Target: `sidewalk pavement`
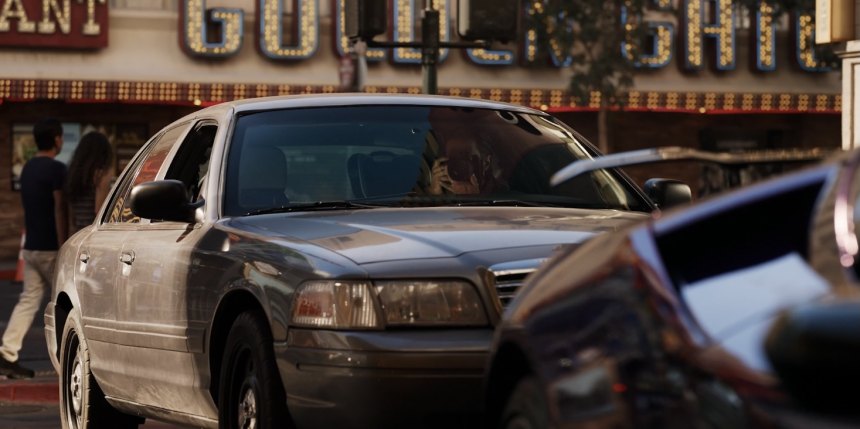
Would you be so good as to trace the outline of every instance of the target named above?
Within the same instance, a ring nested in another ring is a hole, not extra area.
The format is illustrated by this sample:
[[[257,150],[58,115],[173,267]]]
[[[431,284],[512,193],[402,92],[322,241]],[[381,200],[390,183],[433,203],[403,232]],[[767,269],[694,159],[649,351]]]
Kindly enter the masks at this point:
[[[43,404],[58,402],[59,392],[57,375],[50,361],[45,342],[43,311],[38,311],[35,317],[33,324],[24,341],[23,347],[19,354],[19,362],[22,366],[32,369],[36,372],[35,377],[31,379],[10,379],[0,376],[0,402]],[[14,281],[17,261],[0,261],[0,337],[5,329],[8,319],[22,289],[22,283]],[[46,291],[45,304],[47,304],[49,292]]]

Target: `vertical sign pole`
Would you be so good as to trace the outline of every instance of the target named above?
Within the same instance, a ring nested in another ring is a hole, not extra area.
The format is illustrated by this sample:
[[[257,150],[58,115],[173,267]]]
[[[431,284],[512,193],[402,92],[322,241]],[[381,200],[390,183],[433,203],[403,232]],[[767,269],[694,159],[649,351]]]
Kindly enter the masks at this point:
[[[437,73],[436,66],[438,62],[440,43],[440,34],[439,11],[433,9],[432,0],[425,0],[425,7],[423,11],[422,22],[422,39],[423,43],[422,52],[422,58],[423,92],[426,94],[437,94]]]

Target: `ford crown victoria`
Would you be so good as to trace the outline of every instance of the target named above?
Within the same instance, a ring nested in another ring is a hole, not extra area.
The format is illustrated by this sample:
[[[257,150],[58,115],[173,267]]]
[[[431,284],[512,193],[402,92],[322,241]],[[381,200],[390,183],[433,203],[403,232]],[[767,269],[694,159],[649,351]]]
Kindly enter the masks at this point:
[[[580,135],[544,112],[487,101],[425,96],[335,95],[254,99],[215,105],[178,120],[150,138],[122,174],[94,223],[69,239],[61,249],[52,297],[45,314],[47,342],[61,381],[61,411],[64,428],[136,427],[145,417],[203,427],[409,427],[470,422],[480,409],[482,377],[494,326],[522,279],[562,245],[577,245],[596,235],[648,217],[656,204],[618,171],[602,169],[556,188],[549,185],[549,176],[573,161],[599,155]],[[653,187],[657,203],[668,190],[690,189],[676,183],[657,180]]]

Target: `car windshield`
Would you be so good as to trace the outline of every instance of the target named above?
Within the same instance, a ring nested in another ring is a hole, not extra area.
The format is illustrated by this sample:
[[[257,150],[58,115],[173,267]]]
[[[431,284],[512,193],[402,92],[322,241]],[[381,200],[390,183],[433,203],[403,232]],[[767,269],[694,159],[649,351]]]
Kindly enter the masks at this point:
[[[276,110],[248,113],[238,118],[230,147],[227,169],[224,212],[231,216],[280,211],[369,208],[383,206],[506,205],[596,208],[647,211],[652,207],[633,186],[617,172],[601,170],[580,176],[554,188],[548,183],[551,175],[573,161],[596,156],[583,138],[550,116],[507,111],[454,107],[420,106],[351,106]]]

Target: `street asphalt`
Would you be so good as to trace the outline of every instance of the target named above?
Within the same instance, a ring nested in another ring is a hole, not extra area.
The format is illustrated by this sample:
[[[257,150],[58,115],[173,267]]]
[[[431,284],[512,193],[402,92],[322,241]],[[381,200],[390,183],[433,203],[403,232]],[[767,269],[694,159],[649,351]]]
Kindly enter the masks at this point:
[[[5,379],[0,375],[0,402],[11,402],[33,404],[46,404],[56,403],[58,398],[57,375],[49,359],[45,342],[43,314],[40,310],[35,316],[33,324],[24,340],[23,347],[19,354],[19,363],[23,366],[34,370],[36,374],[33,379]],[[15,263],[0,262],[0,332],[5,331],[9,317],[16,303],[22,287],[20,282],[14,281]],[[46,293],[45,303],[47,303],[48,293]]]

